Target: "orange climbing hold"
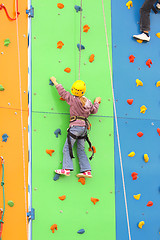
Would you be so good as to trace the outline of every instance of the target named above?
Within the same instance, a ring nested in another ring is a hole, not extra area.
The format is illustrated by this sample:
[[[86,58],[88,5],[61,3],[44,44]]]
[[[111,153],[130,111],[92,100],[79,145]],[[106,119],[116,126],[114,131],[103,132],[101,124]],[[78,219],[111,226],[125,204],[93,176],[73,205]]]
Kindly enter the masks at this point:
[[[92,146],[94,154],[95,152],[96,154],[96,150],[95,146]],[[89,151],[92,151],[91,147],[90,149],[89,147]]]
[[[150,68],[152,63],[151,59],[149,59],[146,61],[146,65]]]
[[[142,137],[144,134],[142,132],[138,132],[137,135],[138,137]]]
[[[132,105],[133,101],[133,99],[128,99],[127,102],[129,105]]]
[[[63,201],[64,199],[65,201],[66,197],[67,196],[63,195],[59,197],[58,198]]]
[[[153,206],[153,202],[151,201],[149,201],[146,206],[150,207]]]
[[[133,180],[137,180],[138,174],[139,173],[133,172],[131,175]]]
[[[90,28],[87,24],[83,26],[83,32],[88,32],[88,31]]]
[[[88,61],[92,63],[94,60],[95,55],[93,54],[92,53],[89,59],[90,60]]]
[[[157,131],[160,137],[160,128],[157,128]]]
[[[91,197],[91,201],[95,204],[94,205],[99,201],[99,199]]]
[[[52,155],[52,153],[56,151],[54,150],[48,150],[47,148],[46,153],[49,154],[51,157]]]
[[[62,48],[64,44],[62,41],[58,41],[60,42],[57,42],[57,48],[62,49]]]
[[[64,71],[68,73],[72,72],[71,71],[71,69],[69,68],[65,68]]]
[[[54,224],[49,228],[53,231],[51,232],[54,233],[54,230],[58,230],[57,225],[58,224]]]
[[[134,55],[130,55],[129,58],[130,62],[132,62],[133,63],[135,58]]]
[[[61,96],[60,99],[61,101],[65,101],[65,98],[64,100]]]
[[[61,3],[58,3],[57,6],[58,8],[63,9],[64,7],[65,6]]]
[[[85,185],[85,178],[81,177],[82,178],[79,178],[78,182],[81,182],[82,185]]]

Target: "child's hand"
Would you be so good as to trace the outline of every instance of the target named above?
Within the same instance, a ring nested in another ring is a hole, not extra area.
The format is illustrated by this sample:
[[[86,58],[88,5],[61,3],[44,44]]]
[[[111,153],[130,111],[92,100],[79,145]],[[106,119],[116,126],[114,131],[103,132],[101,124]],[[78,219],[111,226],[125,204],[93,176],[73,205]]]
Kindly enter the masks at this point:
[[[50,79],[56,87],[57,84],[58,86],[58,84],[55,77],[52,76]]]
[[[94,102],[96,102],[100,104],[101,102],[101,97],[97,97]]]

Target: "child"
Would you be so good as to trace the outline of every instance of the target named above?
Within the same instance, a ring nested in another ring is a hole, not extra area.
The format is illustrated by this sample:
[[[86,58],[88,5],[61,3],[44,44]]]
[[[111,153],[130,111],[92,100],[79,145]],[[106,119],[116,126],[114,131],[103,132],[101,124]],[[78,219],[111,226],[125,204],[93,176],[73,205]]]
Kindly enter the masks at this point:
[[[92,178],[91,171],[91,167],[87,157],[85,153],[85,139],[90,142],[87,136],[87,129],[90,125],[88,119],[89,115],[97,113],[101,99],[100,97],[96,97],[93,105],[90,100],[83,96],[86,90],[86,86],[84,82],[78,79],[73,85],[71,89],[71,93],[67,92],[62,86],[61,84],[58,84],[55,77],[51,77],[51,80],[54,84],[59,94],[70,106],[70,127],[68,131],[68,135],[63,149],[63,169],[54,170],[56,173],[61,175],[70,176],[70,171],[73,171],[73,164],[72,159],[73,157],[72,148],[77,139],[77,153],[79,161],[80,169],[80,173],[76,177],[81,177]]]
[[[140,40],[146,41],[149,42],[150,40],[149,32],[150,30],[150,12],[152,8],[154,11],[154,6],[152,6],[157,2],[157,3],[156,6],[157,10],[160,10],[160,0],[158,2],[156,1],[158,0],[145,0],[145,1],[140,10],[140,30],[142,33],[138,35],[133,35],[134,38]]]

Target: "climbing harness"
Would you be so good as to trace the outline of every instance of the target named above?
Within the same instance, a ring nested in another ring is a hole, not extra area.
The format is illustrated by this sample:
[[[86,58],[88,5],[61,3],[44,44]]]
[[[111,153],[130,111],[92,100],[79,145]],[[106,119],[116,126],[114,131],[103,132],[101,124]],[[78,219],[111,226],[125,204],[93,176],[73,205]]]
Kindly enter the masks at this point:
[[[1,209],[1,213],[0,226],[0,240],[2,240],[2,236],[3,224],[4,222],[3,221],[5,210],[5,199],[4,184],[4,160],[2,156],[0,158],[1,158],[2,168],[2,178],[1,185],[3,189],[3,209]]]
[[[8,19],[13,21],[17,19],[20,13],[19,11],[18,13],[18,0],[16,0],[16,16],[17,17],[13,18],[10,17],[6,8],[4,5],[5,4],[0,4],[0,10],[4,9],[5,12],[8,18]]]
[[[70,137],[71,137],[77,140],[78,139],[83,139],[87,141],[91,150],[92,150],[92,154],[90,158],[89,158],[91,161],[94,155],[94,150],[92,146],[91,142],[88,137],[88,136],[87,132],[84,136],[77,136],[70,132],[71,127],[66,131],[68,132],[67,137],[69,149],[70,157],[73,158],[74,158],[72,148],[71,141]],[[81,120],[85,121],[87,129],[91,130],[90,129],[90,123],[88,119],[82,116],[73,116],[71,117],[70,118],[70,123],[71,123],[77,120]]]

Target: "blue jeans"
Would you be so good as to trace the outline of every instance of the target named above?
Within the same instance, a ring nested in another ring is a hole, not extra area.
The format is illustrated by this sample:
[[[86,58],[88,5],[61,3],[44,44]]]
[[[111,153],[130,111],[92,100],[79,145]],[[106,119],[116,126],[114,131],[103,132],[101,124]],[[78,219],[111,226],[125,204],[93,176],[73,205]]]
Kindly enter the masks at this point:
[[[88,159],[85,152],[85,139],[77,139],[77,154],[79,161],[80,168],[80,172],[85,172],[83,171],[91,170],[91,167]],[[68,169],[73,170],[73,162],[70,156],[68,142],[67,138],[63,149],[63,169]],[[75,135],[78,136],[84,136],[87,132],[87,127],[77,126],[73,126],[70,128],[70,132]],[[73,149],[74,144],[76,141],[76,139],[75,139],[70,136],[71,144]]]

